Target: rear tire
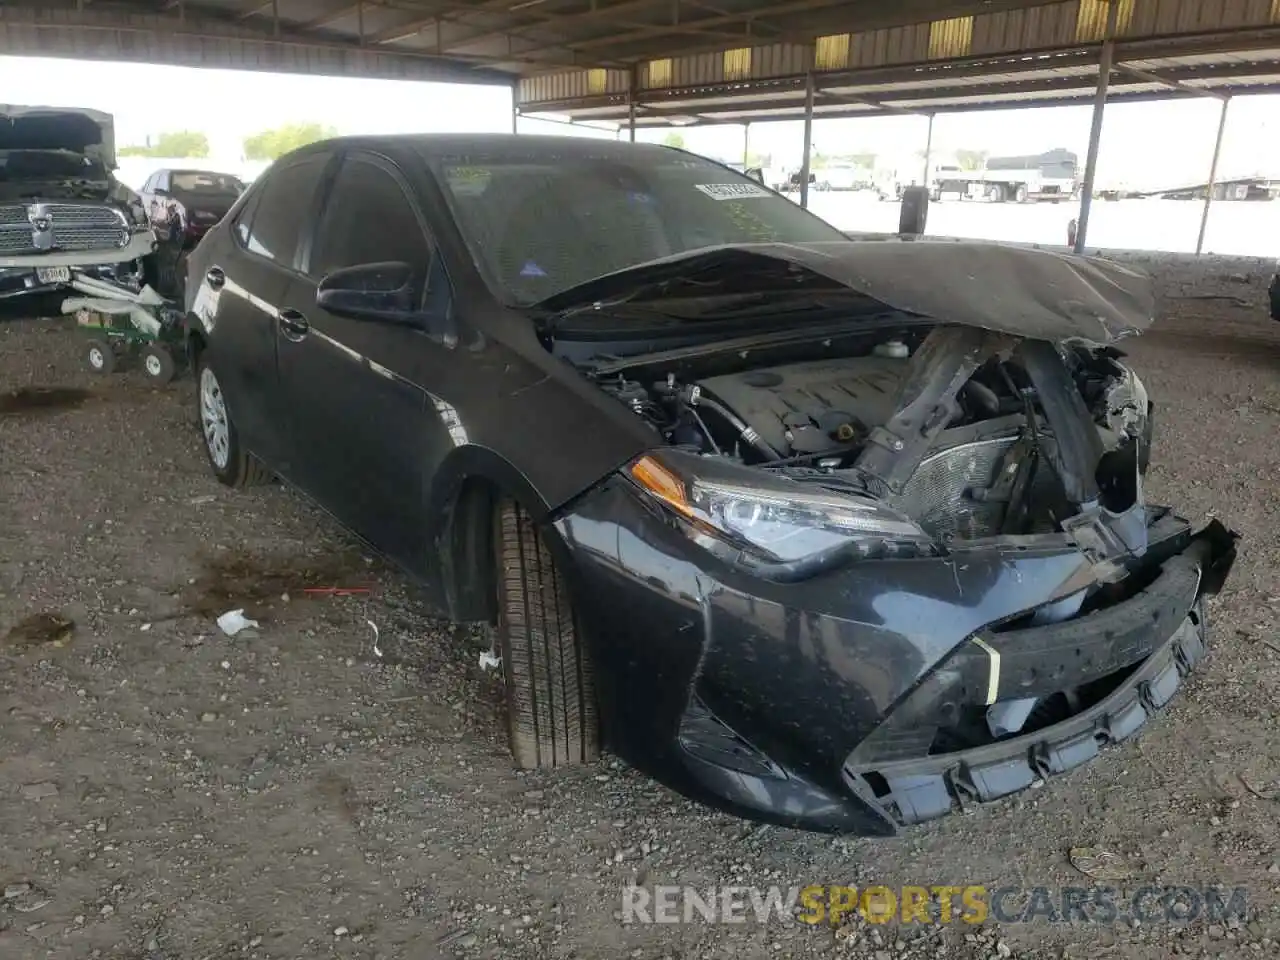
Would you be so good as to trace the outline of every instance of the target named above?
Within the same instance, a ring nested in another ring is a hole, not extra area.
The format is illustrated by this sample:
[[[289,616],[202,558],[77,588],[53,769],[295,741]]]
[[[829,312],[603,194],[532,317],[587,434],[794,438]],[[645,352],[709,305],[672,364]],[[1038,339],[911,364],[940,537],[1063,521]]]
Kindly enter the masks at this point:
[[[495,517],[498,617],[496,633],[504,673],[510,747],[517,764],[524,769],[560,767],[592,762],[600,756],[599,731],[592,670],[565,579],[555,566],[545,541],[524,509],[508,499],[499,504]]]
[[[201,358],[197,370],[199,424],[207,456],[216,479],[225,486],[241,488],[266,484],[273,479],[272,473],[255,457],[243,449],[223,396],[220,383],[213,369]]]

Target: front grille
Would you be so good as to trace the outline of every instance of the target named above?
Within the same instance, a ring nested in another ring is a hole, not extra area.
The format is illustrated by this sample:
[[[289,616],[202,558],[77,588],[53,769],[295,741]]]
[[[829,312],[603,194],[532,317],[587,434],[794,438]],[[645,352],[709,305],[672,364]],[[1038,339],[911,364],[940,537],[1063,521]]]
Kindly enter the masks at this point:
[[[120,249],[129,242],[129,229],[122,214],[111,206],[86,204],[52,203],[0,206],[0,254],[13,255],[45,252]]]

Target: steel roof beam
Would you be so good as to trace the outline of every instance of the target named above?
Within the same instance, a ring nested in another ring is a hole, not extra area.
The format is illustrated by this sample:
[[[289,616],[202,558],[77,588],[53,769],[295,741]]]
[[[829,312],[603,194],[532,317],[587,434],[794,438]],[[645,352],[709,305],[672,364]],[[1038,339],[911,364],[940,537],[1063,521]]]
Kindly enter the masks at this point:
[[[1227,100],[1227,94],[1211,89],[1191,86],[1178,80],[1165,78],[1156,73],[1151,72],[1133,67],[1125,63],[1115,63],[1112,68],[1146,82],[1156,83],[1192,94],[1219,100]]]

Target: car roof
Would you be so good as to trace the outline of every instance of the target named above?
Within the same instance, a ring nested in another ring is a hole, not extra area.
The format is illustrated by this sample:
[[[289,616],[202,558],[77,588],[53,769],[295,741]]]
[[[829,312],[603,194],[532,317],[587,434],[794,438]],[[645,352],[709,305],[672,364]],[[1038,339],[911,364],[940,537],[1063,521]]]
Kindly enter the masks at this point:
[[[653,158],[681,151],[663,145],[569,136],[496,134],[400,134],[344,136],[320,141],[298,149],[292,155],[300,156],[311,151],[343,146],[377,150],[410,150],[428,161],[480,154],[491,157],[532,158],[614,157],[635,159],[639,154],[647,154]]]

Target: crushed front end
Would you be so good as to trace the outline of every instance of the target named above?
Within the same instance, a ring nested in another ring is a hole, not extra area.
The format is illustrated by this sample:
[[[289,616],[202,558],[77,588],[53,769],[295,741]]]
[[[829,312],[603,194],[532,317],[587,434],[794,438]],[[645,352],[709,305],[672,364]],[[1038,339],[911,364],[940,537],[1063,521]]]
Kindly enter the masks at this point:
[[[811,829],[881,834],[1028,787],[1091,759],[1102,746],[1130,737],[1169,700],[1206,651],[1205,598],[1219,591],[1234,561],[1237,536],[1215,521],[1199,531],[1169,508],[1147,504],[1143,490],[1155,408],[1117,348],[1075,339],[1053,342],[968,326],[936,326],[871,336],[858,355],[755,369],[684,384],[671,372],[648,392],[618,377],[607,386],[641,415],[666,418],[669,447],[655,449],[575,503],[556,523],[572,554],[596,658],[607,734],[622,754],[684,792],[744,815]],[[711,435],[705,449],[695,451],[691,425]]]
[[[75,313],[83,304],[67,307],[59,301],[68,290],[100,300],[106,295],[115,310],[124,311],[154,298],[144,292],[148,263],[156,248],[156,240],[139,195],[115,177],[114,123],[111,115],[85,109],[41,107],[0,106],[0,309],[7,313],[40,313],[52,307]],[[154,311],[147,313],[147,324],[154,321]]]

